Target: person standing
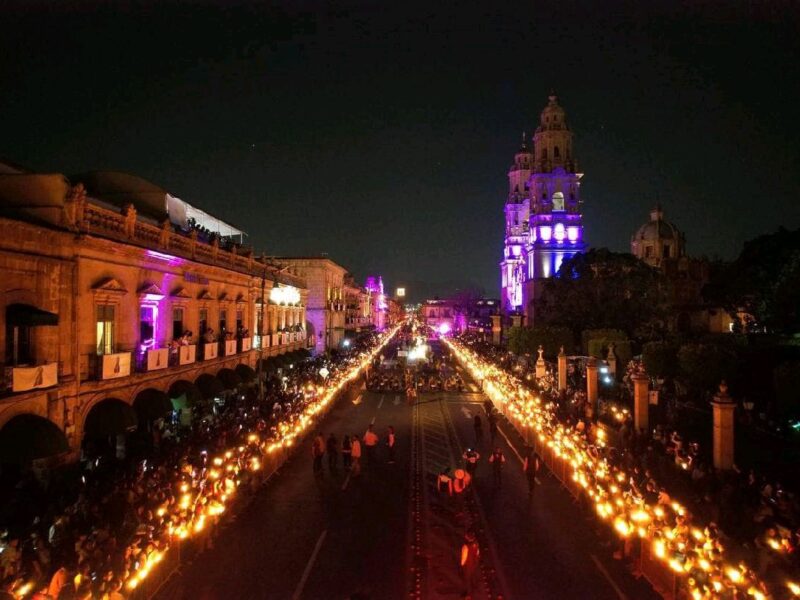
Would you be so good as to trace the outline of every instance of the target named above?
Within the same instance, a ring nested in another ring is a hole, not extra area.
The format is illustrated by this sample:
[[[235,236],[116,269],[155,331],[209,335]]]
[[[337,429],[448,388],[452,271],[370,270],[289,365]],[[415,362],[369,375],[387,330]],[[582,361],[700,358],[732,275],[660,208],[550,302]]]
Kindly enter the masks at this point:
[[[351,459],[351,443],[349,435],[344,435],[342,442],[341,451],[343,459],[343,467],[346,469],[350,469],[352,460]]]
[[[360,474],[361,466],[360,464],[362,451],[361,448],[361,444],[358,435],[354,434],[352,438],[351,447],[351,455],[352,463],[351,472],[354,477],[356,477]]]
[[[534,495],[535,487],[537,484],[537,475],[541,466],[541,461],[537,452],[531,447],[529,454],[525,459],[523,465],[523,469],[528,483],[530,499],[532,499]]]
[[[371,467],[374,462],[376,449],[379,442],[379,438],[373,429],[373,425],[371,423],[363,436],[364,445],[366,452],[366,458],[367,466]]]
[[[465,462],[465,466],[467,471],[470,475],[474,476],[476,471],[478,462],[480,455],[477,451],[471,448],[469,448],[463,453],[462,457]]]
[[[318,432],[312,443],[313,471],[315,475],[321,475],[323,466],[322,467],[323,454],[324,456],[325,443],[324,438],[321,432]]]
[[[395,447],[396,439],[394,427],[390,425],[388,426],[387,435],[388,457],[388,464],[395,464]]]
[[[506,461],[505,457],[502,451],[499,447],[496,447],[489,460],[493,467],[493,478],[495,487],[500,488],[502,485],[502,472],[503,466]]]
[[[483,438],[482,422],[481,418],[479,414],[474,414],[474,420],[475,440],[476,446],[480,446]]]
[[[334,433],[331,433],[327,439],[326,448],[328,456],[329,471],[332,473],[336,472],[338,467],[338,441]]]
[[[465,586],[465,592],[468,597],[472,597],[474,591],[478,586],[477,577],[479,564],[480,550],[475,535],[472,531],[468,531],[465,536],[461,549],[460,566]]]

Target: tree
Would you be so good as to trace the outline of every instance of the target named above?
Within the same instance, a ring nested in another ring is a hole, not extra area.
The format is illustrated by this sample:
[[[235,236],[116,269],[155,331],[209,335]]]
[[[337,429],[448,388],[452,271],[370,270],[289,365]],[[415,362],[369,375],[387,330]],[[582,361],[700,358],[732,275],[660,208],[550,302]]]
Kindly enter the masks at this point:
[[[689,343],[682,345],[678,352],[679,377],[691,394],[700,395],[716,390],[722,380],[730,380],[736,371],[737,357],[732,349],[717,344],[703,343]]]
[[[792,333],[800,331],[800,229],[792,231],[781,228],[776,233],[763,235],[746,242],[738,258],[730,264],[712,264],[710,284],[703,290],[706,301],[725,307],[733,316],[742,311],[754,315],[756,327],[780,333]]]
[[[642,357],[645,369],[648,375],[655,378],[661,378],[674,377],[677,372],[678,361],[676,345],[663,341],[654,341],[644,344],[642,351]]]
[[[669,296],[669,283],[660,271],[651,267],[630,254],[616,253],[603,248],[579,253],[564,262],[556,275],[542,282],[542,292],[536,308],[536,320],[547,325],[567,327],[576,334],[585,329],[620,329],[629,336],[650,338],[664,330]]]
[[[584,351],[587,355],[606,360],[608,353],[608,349],[612,342],[615,346],[615,354],[621,369],[628,364],[632,357],[631,343],[627,335],[624,331],[617,329],[594,329],[582,331],[582,343]]]

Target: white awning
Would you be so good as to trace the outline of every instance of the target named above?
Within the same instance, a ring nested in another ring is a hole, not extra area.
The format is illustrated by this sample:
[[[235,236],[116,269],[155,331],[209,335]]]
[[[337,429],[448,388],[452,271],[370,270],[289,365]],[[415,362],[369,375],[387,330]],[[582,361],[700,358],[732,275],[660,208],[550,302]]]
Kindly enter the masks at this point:
[[[166,196],[167,206],[167,210],[171,222],[183,228],[188,228],[188,220],[193,219],[196,224],[212,232],[218,233],[221,237],[242,236],[246,235],[244,232],[221,220],[193,206],[186,202],[167,193]]]

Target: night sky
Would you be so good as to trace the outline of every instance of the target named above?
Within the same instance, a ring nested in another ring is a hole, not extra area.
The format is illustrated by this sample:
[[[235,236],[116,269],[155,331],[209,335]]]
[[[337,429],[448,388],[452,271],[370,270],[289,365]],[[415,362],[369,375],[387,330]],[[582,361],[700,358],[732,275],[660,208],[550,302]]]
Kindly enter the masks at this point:
[[[800,36],[800,12],[795,3],[764,2],[771,7],[722,7],[730,3],[590,2],[298,2],[278,4],[234,2],[154,2],[15,2],[0,9],[0,156],[39,171],[74,173],[105,168],[133,172],[246,230],[256,249],[283,256],[328,253],[358,277],[380,272],[391,287],[403,282],[415,298],[476,285],[497,296],[507,170],[523,131],[532,132],[551,88],[557,92],[576,137],[575,151],[582,170],[586,240],[592,245],[627,250],[630,237],[657,201],[686,234],[690,253],[733,258],[745,240],[778,227],[800,227]]]

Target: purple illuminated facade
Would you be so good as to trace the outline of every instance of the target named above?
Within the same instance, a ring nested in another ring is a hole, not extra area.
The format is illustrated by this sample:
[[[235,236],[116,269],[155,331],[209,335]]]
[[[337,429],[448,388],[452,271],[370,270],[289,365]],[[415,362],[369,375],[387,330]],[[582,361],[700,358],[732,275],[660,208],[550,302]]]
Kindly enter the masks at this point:
[[[508,174],[509,192],[505,207],[505,234],[503,259],[500,264],[503,308],[506,314],[524,314],[529,325],[533,323],[538,281],[556,274],[563,261],[578,252],[584,251],[580,190],[581,176],[573,152],[573,136],[567,125],[563,108],[559,105],[555,95],[550,95],[548,104],[541,113],[540,121],[533,138],[533,148],[529,148],[524,138]]]

